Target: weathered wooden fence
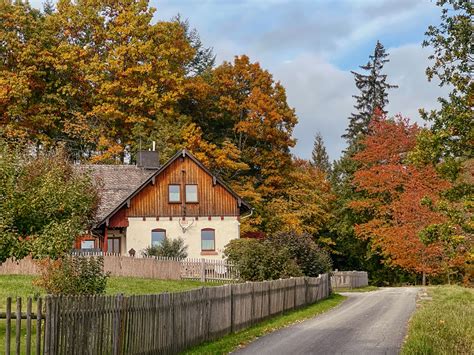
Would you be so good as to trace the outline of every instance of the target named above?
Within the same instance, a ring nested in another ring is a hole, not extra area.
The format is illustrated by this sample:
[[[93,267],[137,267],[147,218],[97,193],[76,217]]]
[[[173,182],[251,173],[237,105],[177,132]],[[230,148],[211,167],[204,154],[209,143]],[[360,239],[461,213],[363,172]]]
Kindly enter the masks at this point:
[[[191,279],[205,281],[220,281],[227,282],[239,279],[239,275],[235,266],[223,260],[195,259],[182,259],[159,257],[133,257],[125,256],[109,253],[102,253],[93,252],[89,253],[73,254],[84,256],[103,256],[104,260],[104,271],[109,272],[111,276],[121,276],[178,280],[179,279]],[[5,274],[24,274],[35,275],[39,273],[39,269],[35,261],[29,257],[18,261],[8,260],[0,265],[0,275]]]
[[[135,354],[153,353],[170,354],[179,352],[202,342],[216,339],[222,336],[245,328],[260,321],[289,310],[313,303],[330,295],[330,283],[328,275],[324,274],[316,278],[304,277],[262,282],[245,283],[203,288],[179,293],[136,296],[47,296],[44,300],[44,312],[42,308],[43,300],[38,299],[36,315],[26,313],[26,330],[35,318],[37,323],[35,335],[37,339],[32,349],[32,332],[27,330],[27,342],[24,346],[18,332],[23,326],[21,320],[24,315],[21,311],[21,301],[17,302],[15,337],[12,339],[12,311],[6,322],[7,333],[5,350],[8,355],[13,350],[9,341],[14,340],[13,347],[17,355],[26,348],[26,353],[33,349],[39,354]],[[31,310],[31,298],[27,308]]]
[[[26,300],[26,311],[21,298],[16,298],[13,302],[11,297],[8,297],[5,306],[5,312],[0,312],[0,329],[4,328],[5,352],[8,355],[12,353],[19,354],[43,354],[43,345],[45,317],[44,313],[43,300],[40,298],[35,300],[29,296]],[[0,340],[2,337],[2,333],[0,330]],[[2,323],[4,323],[4,327],[2,327]]]
[[[368,276],[367,272],[363,271],[334,271],[331,276],[331,285],[334,290],[345,288],[352,288],[363,287],[368,286]]]

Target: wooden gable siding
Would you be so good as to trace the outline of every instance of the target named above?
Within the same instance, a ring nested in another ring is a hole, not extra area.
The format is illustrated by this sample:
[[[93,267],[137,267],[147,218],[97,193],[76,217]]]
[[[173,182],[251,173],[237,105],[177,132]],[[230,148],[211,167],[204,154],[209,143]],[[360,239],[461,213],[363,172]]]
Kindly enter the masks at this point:
[[[127,217],[152,217],[203,216],[238,216],[240,211],[238,206],[237,199],[218,183],[214,186],[213,178],[193,161],[186,156],[185,158],[178,158],[164,171],[156,177],[154,185],[150,184],[146,187],[134,197],[130,200],[130,206],[127,210]],[[183,208],[183,201],[185,201],[185,184],[197,184],[198,188],[198,203],[184,203],[185,208]],[[171,184],[177,184],[181,186],[181,203],[168,203],[168,186]]]

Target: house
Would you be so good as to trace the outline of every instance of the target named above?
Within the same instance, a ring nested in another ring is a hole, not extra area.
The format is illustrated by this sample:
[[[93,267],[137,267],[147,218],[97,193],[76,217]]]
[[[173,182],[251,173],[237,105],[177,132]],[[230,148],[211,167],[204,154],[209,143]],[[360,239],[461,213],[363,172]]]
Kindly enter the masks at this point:
[[[188,247],[188,257],[194,258],[198,257],[221,259],[224,247],[229,241],[240,237],[240,217],[251,213],[251,207],[219,178],[213,174],[187,150],[177,152],[165,165],[159,166],[159,154],[153,151],[139,152],[138,165],[82,165],[80,169],[88,171],[95,180],[99,182],[101,198],[93,233],[77,240],[75,248],[85,250],[98,250],[128,255],[132,248],[138,256],[147,246],[159,244],[165,237],[172,238],[182,237]]]

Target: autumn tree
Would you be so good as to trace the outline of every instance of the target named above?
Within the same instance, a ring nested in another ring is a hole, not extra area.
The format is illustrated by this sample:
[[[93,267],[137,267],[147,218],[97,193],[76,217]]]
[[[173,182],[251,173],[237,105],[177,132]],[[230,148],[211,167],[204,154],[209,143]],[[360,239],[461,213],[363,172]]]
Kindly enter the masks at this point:
[[[289,174],[285,189],[280,195],[270,200],[266,208],[266,221],[265,230],[270,233],[280,231],[302,233],[306,233],[314,236],[318,236],[320,231],[325,227],[331,217],[330,205],[334,198],[331,192],[330,184],[326,179],[325,173],[314,167],[308,161],[300,159],[294,159],[292,168]],[[322,244],[329,242],[326,240],[321,240]]]
[[[313,148],[311,155],[311,164],[315,167],[321,171],[325,173],[329,173],[331,168],[331,164],[329,161],[329,157],[327,153],[323,138],[319,131],[315,136]]]
[[[377,41],[373,54],[369,56],[369,60],[367,64],[359,67],[368,74],[363,74],[351,71],[354,76],[357,89],[360,90],[360,94],[352,96],[356,99],[355,107],[356,112],[351,114],[349,121],[349,125],[343,137],[350,143],[357,139],[359,136],[367,133],[370,120],[377,109],[385,113],[384,109],[388,102],[388,95],[387,90],[399,87],[386,83],[387,75],[382,73],[383,67],[389,60],[388,56],[383,45]]]
[[[49,144],[62,128],[57,114],[59,110],[64,109],[63,103],[53,89],[57,79],[54,73],[54,67],[52,49],[54,40],[47,39],[48,33],[45,28],[45,17],[41,12],[33,8],[27,3],[20,2],[0,1],[0,132],[2,138],[29,139],[38,143]]]
[[[43,14],[20,2],[12,4],[3,2],[0,8],[2,23],[0,35],[5,48],[0,77],[2,90],[0,108],[3,125],[2,135],[7,137],[26,136],[31,139],[39,146],[51,146],[59,141],[64,142],[77,159],[90,159],[94,161],[120,162],[138,148],[140,141],[146,144],[148,140],[169,141],[169,145],[179,144],[181,130],[186,122],[179,112],[178,100],[184,93],[185,77],[190,64],[195,58],[195,50],[190,43],[183,26],[177,21],[152,23],[154,9],[149,7],[146,0],[127,0],[116,4],[101,0],[94,2],[74,2],[62,0],[56,4],[56,9],[51,8]]]
[[[425,282],[425,275],[444,273],[443,263],[446,259],[446,247],[450,242],[437,238],[426,238],[427,232],[433,225],[442,226],[446,221],[446,217],[431,207],[440,201],[440,193],[450,188],[450,183],[439,176],[433,166],[410,164],[407,160],[407,155],[416,146],[416,138],[421,129],[414,125],[410,125],[408,120],[400,118],[393,120],[383,117],[373,121],[370,127],[370,133],[363,140],[364,149],[353,157],[361,166],[354,175],[354,182],[358,190],[366,192],[365,198],[351,201],[350,207],[357,211],[361,211],[370,215],[369,221],[356,225],[356,234],[361,238],[369,239],[373,249],[381,253],[389,265],[398,266],[409,271],[422,274]]]
[[[334,205],[334,213],[335,217],[331,226],[332,233],[336,242],[335,267],[354,269],[358,268],[370,271],[373,280],[394,280],[404,276],[387,269],[380,265],[379,258],[369,247],[367,242],[356,238],[354,231],[354,225],[366,222],[368,217],[365,213],[356,213],[348,207],[348,203],[354,199],[363,198],[365,192],[356,190],[353,184],[354,174],[361,164],[352,158],[363,148],[361,141],[368,132],[369,124],[373,116],[382,115],[385,107],[388,103],[388,90],[398,87],[387,83],[387,76],[382,73],[384,65],[389,61],[388,54],[381,43],[377,42],[373,54],[369,56],[369,60],[367,64],[361,67],[367,74],[352,72],[355,79],[356,86],[360,93],[354,96],[356,103],[354,107],[356,111],[349,116],[349,124],[343,137],[348,142],[348,146],[339,159],[333,163],[331,178],[332,187],[337,197],[337,201]]]
[[[181,101],[182,112],[190,117],[199,131],[201,151],[208,150],[207,156],[212,155],[207,147],[212,146],[212,150],[225,152],[227,169],[221,169],[222,177],[231,184],[234,189],[256,207],[256,218],[251,221],[259,226],[263,226],[262,218],[266,204],[274,198],[280,197],[286,185],[287,179],[292,167],[290,149],[295,143],[292,133],[297,120],[294,110],[287,103],[285,90],[279,82],[275,82],[269,72],[261,68],[258,63],[251,63],[247,56],[235,57],[233,63],[225,62],[204,76],[191,79],[187,86],[188,94],[186,99]],[[193,135],[188,135],[186,141],[194,139]],[[191,150],[199,155],[199,150]]]

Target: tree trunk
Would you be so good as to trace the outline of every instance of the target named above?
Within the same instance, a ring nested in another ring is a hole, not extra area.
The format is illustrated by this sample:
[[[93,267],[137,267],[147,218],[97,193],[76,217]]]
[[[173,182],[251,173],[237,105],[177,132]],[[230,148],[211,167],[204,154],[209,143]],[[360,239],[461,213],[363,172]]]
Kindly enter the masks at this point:
[[[423,271],[422,278],[422,286],[426,286],[426,275],[425,271]]]

